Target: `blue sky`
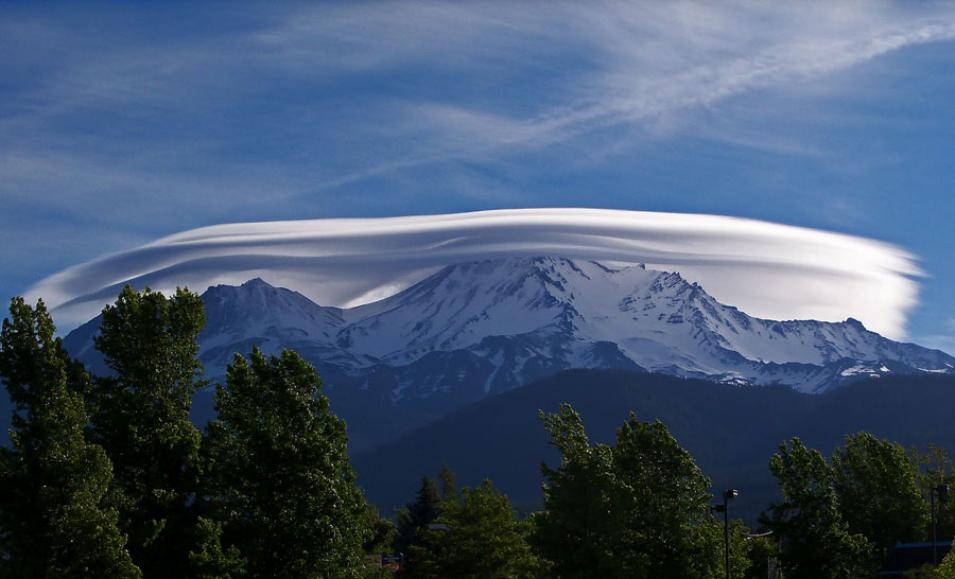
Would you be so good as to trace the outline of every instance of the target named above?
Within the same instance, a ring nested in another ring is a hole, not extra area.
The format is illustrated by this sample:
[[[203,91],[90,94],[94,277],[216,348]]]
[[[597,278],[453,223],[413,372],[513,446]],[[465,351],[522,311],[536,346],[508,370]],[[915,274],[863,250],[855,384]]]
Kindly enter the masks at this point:
[[[41,278],[75,264],[189,228],[236,221],[399,215],[524,207],[587,207],[704,213],[754,218],[875,238],[916,254],[926,275],[908,326],[911,340],[955,352],[955,242],[952,153],[955,117],[955,7],[932,3],[815,4],[810,8],[751,2],[703,3],[453,3],[214,4],[4,3],[0,16],[0,297],[21,293]]]

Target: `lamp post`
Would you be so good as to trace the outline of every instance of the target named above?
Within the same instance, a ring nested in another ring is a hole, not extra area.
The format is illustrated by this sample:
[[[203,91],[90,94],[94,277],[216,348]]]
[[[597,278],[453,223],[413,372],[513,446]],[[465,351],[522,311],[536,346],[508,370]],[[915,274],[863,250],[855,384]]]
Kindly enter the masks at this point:
[[[712,507],[712,511],[723,514],[724,522],[724,540],[725,562],[725,569],[726,579],[731,579],[730,554],[730,545],[728,519],[728,502],[739,495],[738,489],[728,489],[722,494],[723,504]]]
[[[949,485],[943,484],[930,488],[930,498],[932,522],[932,541],[933,565],[938,566],[937,539],[938,513],[936,506],[936,494],[940,503],[944,501],[950,490]]]

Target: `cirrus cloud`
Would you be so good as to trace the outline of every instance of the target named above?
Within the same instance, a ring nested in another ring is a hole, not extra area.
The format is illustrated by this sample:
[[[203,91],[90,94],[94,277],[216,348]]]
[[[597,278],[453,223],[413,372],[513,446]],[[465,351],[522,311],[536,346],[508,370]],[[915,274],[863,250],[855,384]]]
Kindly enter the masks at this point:
[[[778,319],[808,318],[836,321],[854,316],[870,328],[892,338],[904,338],[907,313],[917,302],[918,285],[912,278],[920,273],[913,256],[898,247],[875,240],[748,219],[711,215],[566,208],[503,210],[437,215],[378,218],[323,219],[224,224],[190,230],[64,270],[43,280],[29,290],[28,297],[47,299],[63,328],[81,323],[96,314],[127,283],[168,291],[184,284],[199,291],[218,283],[237,284],[257,276],[273,284],[295,289],[322,305],[352,306],[389,296],[447,264],[495,257],[546,255],[645,264],[658,269],[674,270],[701,284],[720,301],[736,306],[753,315]]]

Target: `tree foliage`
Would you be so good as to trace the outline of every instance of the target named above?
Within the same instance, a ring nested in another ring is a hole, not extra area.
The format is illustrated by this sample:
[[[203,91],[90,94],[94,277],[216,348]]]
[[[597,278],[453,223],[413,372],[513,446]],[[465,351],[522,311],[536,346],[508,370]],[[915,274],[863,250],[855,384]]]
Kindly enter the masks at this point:
[[[709,481],[698,468],[687,451],[683,449],[660,422],[644,423],[632,415],[617,432],[616,446],[591,445],[580,417],[569,405],[563,405],[557,414],[541,415],[552,442],[562,456],[558,469],[543,466],[545,511],[538,515],[534,541],[544,556],[554,563],[554,574],[559,577],[712,577],[722,574],[722,528],[709,515]]]
[[[424,532],[427,528],[438,516],[440,509],[442,497],[437,484],[432,478],[424,476],[414,499],[398,511],[396,519],[397,533],[394,546],[398,552],[403,553],[407,559],[407,568],[413,569],[415,562],[410,553],[410,546],[424,542]]]
[[[170,298],[148,289],[139,292],[126,285],[115,303],[103,309],[100,333],[94,341],[114,375],[98,379],[94,387],[93,410],[94,437],[106,450],[115,465],[114,492],[119,507],[122,525],[129,535],[131,553],[147,577],[186,576],[189,571],[188,553],[196,536],[195,520],[190,511],[197,483],[197,466],[201,435],[189,418],[192,396],[202,384],[197,338],[204,324],[204,309],[200,297],[181,288]]]
[[[205,517],[199,517],[196,526],[196,537],[194,550],[190,551],[189,558],[192,569],[192,576],[198,579],[236,579],[245,576],[246,562],[239,551],[234,545],[224,548],[222,542],[223,525],[219,522]]]
[[[408,577],[431,579],[450,577],[465,579],[519,579],[539,576],[542,570],[541,562],[532,552],[527,540],[528,524],[519,520],[507,497],[497,492],[490,481],[484,481],[479,487],[462,491],[460,498],[450,497],[441,503],[439,515],[430,525],[422,530],[423,540],[409,548],[417,564]]]
[[[955,490],[955,466],[947,449],[932,444],[924,451],[913,450],[910,456],[918,471],[918,483],[923,497],[928,500],[930,490],[941,485],[947,485]],[[955,497],[950,496],[945,500],[936,502],[938,533],[938,537],[950,537],[955,536]]]
[[[81,393],[86,388],[88,377],[80,366],[70,360],[55,335],[54,325],[42,301],[33,309],[20,298],[15,298],[10,305],[11,318],[4,320],[0,337],[0,377],[7,389],[15,409],[11,434],[12,448],[0,448],[0,577],[68,578],[95,577],[133,578],[142,576],[125,548],[126,537],[117,528],[118,513],[103,502],[112,477],[112,467],[103,449],[87,440],[84,431],[88,416]]]
[[[896,543],[914,541],[922,538],[929,523],[929,513],[918,484],[918,472],[901,446],[864,432],[847,437],[845,446],[836,450],[832,457],[835,489],[841,511],[850,532],[864,535],[874,546],[874,564],[881,564]]]
[[[778,452],[770,459],[770,470],[777,479],[783,500],[770,506],[770,516],[763,521],[782,540],[781,559],[786,577],[791,579],[812,578],[818,579],[851,577],[869,574],[871,557],[870,544],[863,535],[850,532],[840,510],[836,490],[833,470],[818,451],[807,448],[798,437],[781,445]]]
[[[227,386],[218,386],[215,399],[219,417],[209,425],[205,451],[207,480],[204,491],[210,510],[223,525],[222,544],[236,547],[246,561],[247,575],[254,578],[279,577],[320,578],[361,576],[363,569],[363,544],[371,538],[365,500],[358,487],[347,456],[347,440],[344,422],[330,411],[327,398],[320,393],[321,383],[313,368],[291,350],[268,358],[255,348],[249,360],[237,354],[227,371]]]

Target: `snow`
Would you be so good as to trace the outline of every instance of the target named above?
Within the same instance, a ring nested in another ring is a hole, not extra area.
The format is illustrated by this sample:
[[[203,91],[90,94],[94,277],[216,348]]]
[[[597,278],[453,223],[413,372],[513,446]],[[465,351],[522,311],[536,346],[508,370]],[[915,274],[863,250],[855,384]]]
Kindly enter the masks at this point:
[[[359,360],[380,360],[392,365],[410,364],[432,351],[471,350],[488,357],[495,369],[483,384],[488,393],[503,368],[517,379],[531,356],[562,358],[568,367],[587,367],[595,364],[589,347],[596,342],[611,342],[635,363],[649,370],[692,375],[720,376],[722,380],[760,383],[772,364],[772,377],[764,381],[793,381],[811,389],[828,379],[823,372],[809,380],[806,367],[785,370],[778,365],[796,364],[818,369],[847,359],[858,362],[837,373],[843,378],[889,371],[882,360],[907,363],[920,360],[921,348],[897,344],[867,330],[858,322],[779,321],[756,318],[717,301],[702,288],[675,273],[658,271],[641,266],[619,266],[555,257],[521,257],[470,262],[449,266],[407,289],[388,298],[348,310],[308,311],[311,323],[302,323],[305,312],[298,300],[284,296],[290,304],[269,309],[272,325],[300,327],[310,336],[344,348]],[[499,350],[481,350],[482,339],[500,335],[535,343],[527,353],[506,359]],[[260,281],[251,289],[264,292]],[[276,309],[292,313],[279,315],[271,312]],[[542,348],[540,340],[555,339]]]
[[[431,352],[466,350],[489,361],[494,370],[481,378],[486,395],[500,383],[519,384],[529,361],[548,360],[551,367],[594,367],[602,364],[593,347],[602,341],[615,345],[624,356],[645,369],[684,376],[701,376],[736,384],[785,383],[810,391],[822,391],[836,379],[891,372],[886,363],[897,363],[926,372],[952,373],[955,360],[940,352],[895,342],[869,331],[858,322],[779,321],[756,318],[716,300],[701,287],[676,274],[635,266],[620,266],[556,257],[521,258],[470,262],[449,266],[395,295],[376,302],[345,310],[318,306],[303,295],[256,279],[241,285],[211,287],[204,296],[209,323],[201,339],[203,353],[221,349],[225,354],[207,363],[207,368],[225,366],[233,344],[257,343],[268,353],[286,347],[309,351],[324,360],[358,372],[382,363],[395,367],[412,364]],[[434,367],[427,379],[429,392],[446,386],[440,380],[464,380],[457,368]],[[401,383],[392,394],[400,398],[406,390],[425,388],[424,384]]]

